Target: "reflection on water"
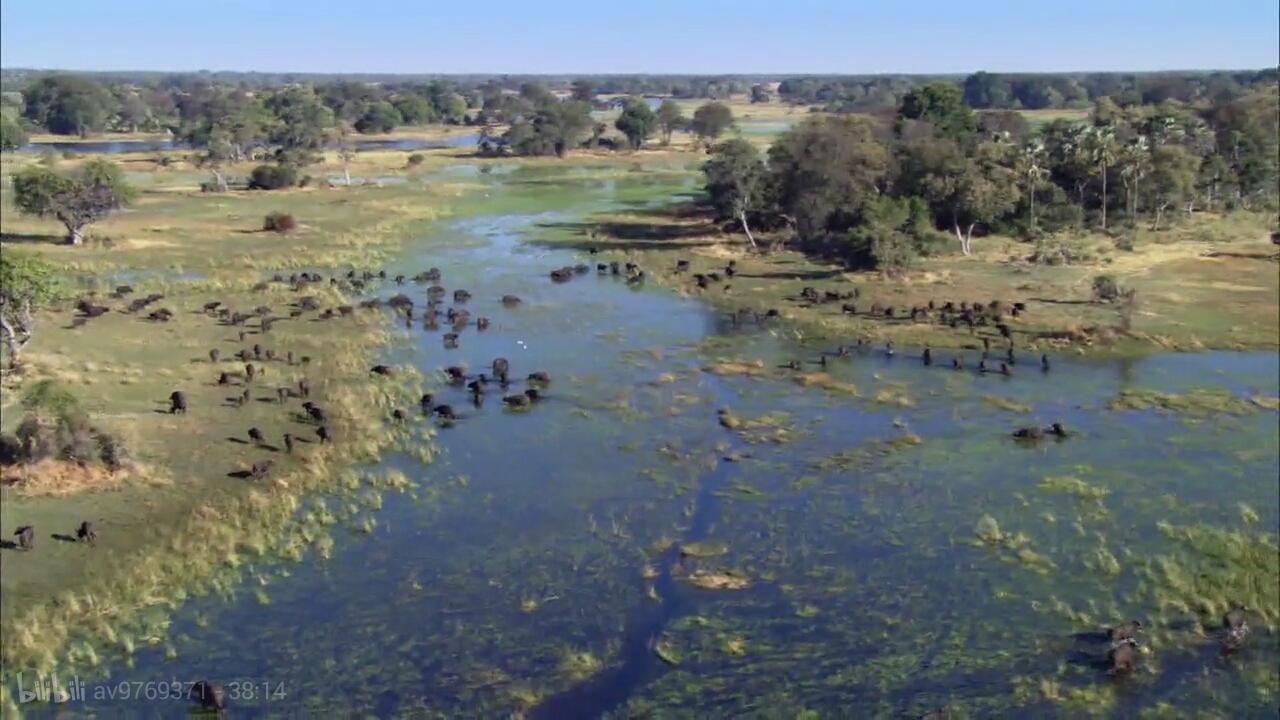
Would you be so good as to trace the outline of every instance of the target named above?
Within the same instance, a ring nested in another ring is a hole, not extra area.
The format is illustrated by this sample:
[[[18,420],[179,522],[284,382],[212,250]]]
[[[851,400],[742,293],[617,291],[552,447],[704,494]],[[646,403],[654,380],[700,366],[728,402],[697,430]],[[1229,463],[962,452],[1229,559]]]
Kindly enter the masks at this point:
[[[1274,531],[1280,523],[1276,418],[1269,410],[1188,422],[1166,413],[1104,411],[1101,404],[1127,384],[1168,392],[1212,385],[1243,396],[1275,392],[1280,361],[1275,353],[1160,356],[1127,365],[1058,358],[1048,376],[1030,367],[1007,379],[926,367],[906,349],[890,360],[876,351],[829,363],[822,382],[794,383],[773,367],[792,358],[816,359],[821,348],[796,346],[770,328],[706,341],[719,324],[699,303],[590,272],[560,286],[547,279],[549,269],[595,259],[522,243],[535,228],[608,207],[626,191],[610,182],[505,185],[495,178],[492,199],[505,213],[464,216],[441,225],[389,273],[440,267],[447,289],[470,289],[472,314],[493,319],[486,333],[466,329],[456,350],[417,324],[391,359],[430,371],[458,363],[480,372],[497,356],[509,359],[515,377],[543,369],[553,376],[544,402],[525,413],[507,412],[495,396],[472,409],[462,391],[440,390],[466,414],[436,438],[444,453],[427,468],[404,456],[385,460],[419,484],[413,496],[387,495],[371,532],[343,536],[329,560],[245,571],[250,584],[229,601],[202,597],[181,608],[160,645],[139,650],[126,670],[117,654],[103,653],[112,681],[169,678],[257,679],[284,685],[286,698],[237,702],[237,716],[348,709],[383,717],[429,710],[442,716],[500,716],[517,708],[554,718],[666,709],[707,717],[749,713],[765,705],[827,716],[885,716],[953,703],[978,716],[1044,714],[1043,701],[1108,684],[1072,635],[1133,614],[1149,619],[1157,674],[1141,676],[1113,702],[1123,712],[1164,702],[1248,718],[1273,705],[1275,640],[1261,628],[1253,648],[1231,666],[1205,665],[1207,654],[1169,627],[1196,614],[1173,589],[1151,579],[1179,556],[1169,528],[1197,524]],[[1065,441],[1018,447],[1007,435],[1016,427],[1057,421],[1076,433]],[[708,376],[700,369],[726,359],[759,360],[772,379]],[[690,573],[727,570],[750,580],[747,589],[701,590],[686,582]],[[974,548],[974,525],[985,515],[997,521],[1006,543]],[[718,548],[676,561],[682,542]],[[721,407],[739,421],[733,434],[715,421]],[[170,705],[131,703],[133,709],[166,712]],[[515,309],[498,302],[505,293],[523,298]],[[334,508],[352,501],[337,495],[324,499]]]

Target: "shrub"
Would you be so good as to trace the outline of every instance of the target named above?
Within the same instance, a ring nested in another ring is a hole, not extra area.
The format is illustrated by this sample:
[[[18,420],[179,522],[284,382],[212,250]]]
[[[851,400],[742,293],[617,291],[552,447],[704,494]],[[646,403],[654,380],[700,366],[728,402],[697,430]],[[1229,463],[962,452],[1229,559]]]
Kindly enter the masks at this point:
[[[263,226],[263,231],[271,232],[284,233],[290,232],[296,229],[298,225],[297,221],[292,214],[277,212],[272,212],[264,217]]]
[[[1049,236],[1041,236],[1035,243],[1033,252],[1027,257],[1027,261],[1033,264],[1055,266],[1076,264],[1089,262],[1093,260],[1093,255],[1085,250],[1066,243]]]
[[[112,470],[118,470],[129,461],[128,451],[120,440],[94,427],[91,423],[88,415],[79,405],[78,399],[65,388],[52,380],[38,382],[23,394],[22,405],[27,411],[12,436],[0,439],[0,461],[5,464],[34,463],[44,460],[57,460],[74,462],[85,466],[101,464]]]
[[[1097,275],[1092,282],[1092,291],[1094,300],[1108,302],[1115,300],[1120,296],[1121,292],[1120,288],[1115,278],[1110,275]]]
[[[408,156],[406,165],[410,168],[420,166],[425,160],[425,155],[421,153],[414,153]]]
[[[249,190],[273,190],[289,188],[296,186],[298,182],[298,174],[296,169],[287,165],[259,165],[252,170],[248,185]]]

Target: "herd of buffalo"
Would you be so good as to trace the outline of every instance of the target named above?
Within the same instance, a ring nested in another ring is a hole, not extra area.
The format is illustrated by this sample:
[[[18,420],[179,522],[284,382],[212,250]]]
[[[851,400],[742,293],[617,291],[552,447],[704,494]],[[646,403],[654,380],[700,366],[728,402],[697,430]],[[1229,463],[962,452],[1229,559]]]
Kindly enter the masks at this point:
[[[312,320],[323,321],[351,316],[358,309],[388,308],[411,329],[418,321],[426,331],[440,331],[445,348],[457,348],[460,334],[469,327],[481,333],[490,327],[489,317],[473,317],[465,307],[472,295],[461,288],[452,293],[453,306],[443,308],[447,290],[440,285],[441,270],[433,268],[409,278],[382,273],[349,271],[343,276],[326,277],[314,272],[275,276],[254,289],[265,290],[272,284],[287,284],[297,296],[283,316],[266,304],[244,313],[215,300],[204,304],[201,310],[235,332],[241,348],[234,353],[235,369],[217,369],[209,381],[219,386],[238,390],[224,401],[228,408],[244,407],[258,391],[259,400],[285,406],[294,400],[301,401],[291,418],[323,444],[333,441],[333,418],[311,398],[312,388],[306,377],[291,385],[268,388],[264,379],[271,362],[306,368],[313,359],[266,347],[274,323],[313,315]],[[1027,312],[1023,303],[931,303],[904,311],[872,303],[865,314],[889,320],[942,322],[953,328],[993,326],[1007,346],[1000,358],[991,357],[991,338],[984,337],[976,372],[1010,376],[1017,360],[1012,334],[1004,319]],[[523,389],[514,390],[510,362],[501,356],[491,361],[487,372],[472,374],[459,364],[444,368],[444,391],[452,387],[477,408],[495,391],[508,409],[524,410],[542,401],[551,377],[543,370],[523,375]],[[342,292],[361,294],[375,281],[427,285],[422,306],[403,291],[388,299],[372,298],[353,305],[325,308],[309,290],[327,283]],[[1108,630],[1106,664],[1111,675],[1134,670],[1141,622],[1134,620]],[[806,305],[840,302],[843,314],[858,314],[859,290],[838,293],[807,287],[793,300]],[[429,391],[421,395],[417,412],[449,427],[463,417],[453,405]],[[1248,630],[1243,607],[1227,613],[1222,620],[1224,654],[1240,649]],[[139,315],[154,323],[174,322],[176,314],[167,308],[148,309],[165,298],[154,294],[133,299],[119,311]],[[190,698],[204,707],[221,710],[227,706],[227,694],[217,682],[202,681],[193,686]],[[633,287],[644,284],[646,273],[634,263],[596,263],[596,274],[621,278]],[[862,340],[822,353],[815,363],[825,368],[829,362],[872,352],[871,342]],[[1060,422],[1047,427],[1021,427],[1012,435],[1026,442],[1068,435]],[[761,325],[780,316],[778,309],[762,311],[744,308],[727,316],[733,328],[749,320]],[[729,261],[722,271],[692,274],[697,286],[703,290],[738,273],[735,261]],[[231,474],[243,478],[261,479],[269,475],[275,463],[268,455]],[[78,301],[76,323],[82,324],[111,310],[89,298]],[[251,426],[241,442],[258,450],[279,452],[261,428]],[[560,284],[591,272],[591,265],[579,264],[550,271],[550,280]],[[192,407],[186,391],[176,388],[167,399],[168,413],[185,415]],[[56,538],[94,543],[98,534],[93,522],[84,521],[75,529],[75,535]],[[27,551],[34,549],[34,528],[28,524],[16,530],[16,549]],[[283,453],[292,454],[298,442],[308,442],[295,431],[282,433]],[[394,376],[394,367],[378,364],[369,369],[374,376]],[[918,357],[925,367],[934,365],[934,352],[926,345]],[[227,360],[216,347],[208,352],[209,363],[217,367]],[[511,309],[523,303],[518,296],[506,295],[499,302]],[[391,422],[408,421],[408,412],[399,408],[391,410]],[[126,300],[134,289],[121,285],[110,297]],[[1040,356],[1037,369],[1046,373],[1052,368],[1048,355]],[[690,262],[678,260],[675,275],[689,274]],[[952,370],[966,370],[963,358],[956,356],[949,361]],[[883,356],[892,359],[897,352],[891,342],[884,345]],[[804,365],[795,359],[782,367],[799,371]]]

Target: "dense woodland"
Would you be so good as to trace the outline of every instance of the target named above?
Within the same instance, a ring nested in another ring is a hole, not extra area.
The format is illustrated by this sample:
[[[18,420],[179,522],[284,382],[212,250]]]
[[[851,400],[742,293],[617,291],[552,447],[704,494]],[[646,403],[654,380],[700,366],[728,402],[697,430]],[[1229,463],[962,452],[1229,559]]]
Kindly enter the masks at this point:
[[[1280,205],[1280,106],[1275,85],[1246,96],[1192,105],[1172,101],[1124,107],[1105,96],[1097,101],[1087,121],[1058,120],[1033,128],[1019,112],[972,110],[964,101],[964,88],[938,82],[912,90],[892,116],[844,115],[811,117],[784,134],[763,154],[747,140],[733,139],[715,145],[704,169],[709,200],[720,218],[750,234],[752,228],[783,229],[803,247],[837,257],[856,267],[875,267],[892,272],[906,268],[919,255],[937,251],[941,242],[970,254],[972,238],[996,231],[1036,240],[1031,260],[1048,264],[1073,263],[1076,250],[1053,239],[1053,231],[1090,227],[1117,234],[1117,245],[1124,250],[1126,229],[1142,223],[1159,230],[1197,211],[1249,210],[1275,212]]]
[[[1108,231],[1142,222],[1159,229],[1195,211],[1277,210],[1280,119],[1276,70],[1262,72],[1011,76],[977,73],[966,78],[646,78],[338,78],[254,75],[85,75],[6,72],[2,138],[7,150],[22,145],[31,131],[80,136],[109,131],[166,131],[195,148],[193,158],[212,174],[209,190],[227,190],[223,167],[250,159],[261,163],[244,182],[250,189],[275,189],[296,184],[321,147],[337,147],[346,159],[354,134],[386,133],[404,125],[478,125],[482,155],[561,156],[582,147],[634,150],[687,131],[712,155],[705,169],[709,199],[721,219],[747,231],[785,230],[803,245],[859,265],[895,270],[936,249],[944,232],[968,254],[972,238],[996,231],[1041,239],[1035,257],[1044,262],[1072,262],[1071,250],[1042,239],[1058,229],[1092,227]],[[862,110],[812,116],[780,136],[766,154],[741,138],[721,142],[735,122],[730,106],[711,98],[687,118],[670,98],[654,108],[645,98],[657,94],[715,98],[746,92],[753,103],[788,102],[809,105],[811,110]],[[1031,126],[1018,108],[1089,107],[1089,119]],[[609,125],[592,111],[615,107],[621,111]],[[50,175],[41,187],[58,189]],[[110,207],[105,195],[94,206]]]

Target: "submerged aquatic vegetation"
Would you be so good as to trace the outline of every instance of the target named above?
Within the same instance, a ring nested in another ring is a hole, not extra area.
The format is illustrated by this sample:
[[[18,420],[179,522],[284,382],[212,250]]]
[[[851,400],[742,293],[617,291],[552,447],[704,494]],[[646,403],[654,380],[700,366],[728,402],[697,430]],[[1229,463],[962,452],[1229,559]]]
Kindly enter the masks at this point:
[[[1107,408],[1114,411],[1151,409],[1173,413],[1179,413],[1195,417],[1202,417],[1220,413],[1241,415],[1254,412],[1260,409],[1278,409],[1263,398],[1241,398],[1226,390],[1201,388],[1182,393],[1167,393],[1142,389],[1124,389],[1107,402]]]

